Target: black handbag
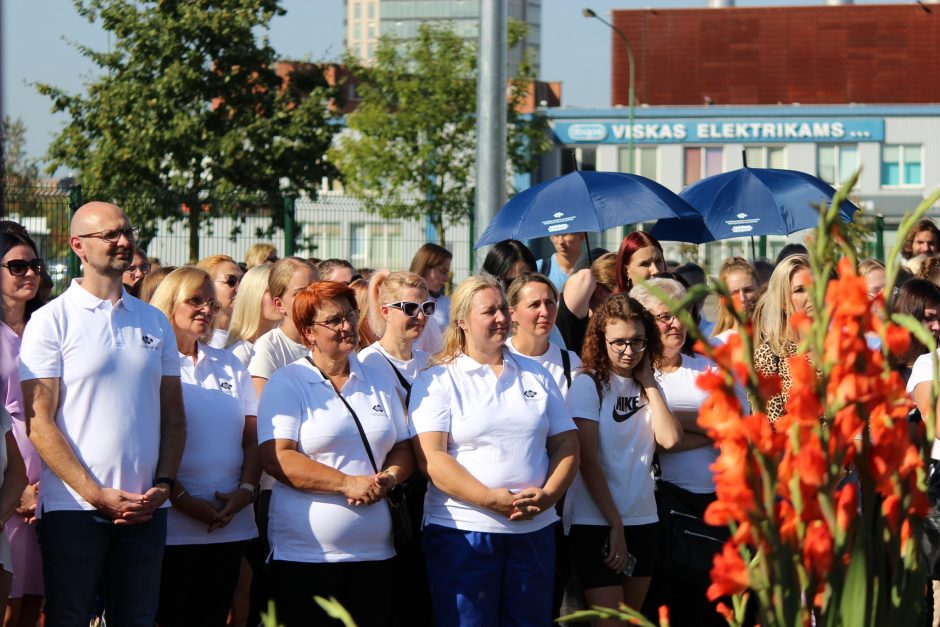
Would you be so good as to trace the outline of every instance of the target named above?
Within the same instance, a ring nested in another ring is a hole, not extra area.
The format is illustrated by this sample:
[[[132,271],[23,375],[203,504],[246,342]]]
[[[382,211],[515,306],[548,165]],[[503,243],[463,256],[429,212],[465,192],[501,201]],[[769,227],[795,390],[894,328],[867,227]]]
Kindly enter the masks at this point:
[[[410,548],[414,541],[415,534],[410,512],[404,490],[400,483],[386,494],[386,501],[390,510],[393,533],[393,541],[396,553],[400,555]],[[379,473],[372,450],[362,426],[356,413],[343,396],[336,390],[337,395],[346,407],[353,418],[374,471]],[[312,360],[308,355],[307,360],[319,370]]]
[[[927,492],[930,508],[923,520],[922,533],[920,539],[920,547],[924,563],[923,568],[928,579],[940,579],[940,467],[940,462],[932,461],[929,467],[929,472],[927,480]]]
[[[710,582],[710,573],[715,555],[721,552],[723,545],[730,535],[729,530],[709,525],[701,518],[700,513],[692,510],[682,499],[683,489],[664,481],[658,481],[656,495],[657,507],[661,526],[662,540],[661,546],[662,564],[672,581],[679,581],[698,586],[708,586]]]

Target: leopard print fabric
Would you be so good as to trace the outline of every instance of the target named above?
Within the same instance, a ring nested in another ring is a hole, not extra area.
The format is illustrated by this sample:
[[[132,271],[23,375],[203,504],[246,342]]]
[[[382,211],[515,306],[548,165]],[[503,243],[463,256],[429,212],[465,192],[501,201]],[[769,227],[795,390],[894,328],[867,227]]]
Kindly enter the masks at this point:
[[[758,347],[754,356],[754,365],[758,372],[765,375],[779,374],[781,381],[781,393],[772,397],[766,404],[766,415],[771,423],[775,423],[784,412],[791,383],[791,379],[788,359],[782,357],[776,354],[769,343],[763,342]],[[796,355],[797,345],[789,341],[786,346],[786,357]]]

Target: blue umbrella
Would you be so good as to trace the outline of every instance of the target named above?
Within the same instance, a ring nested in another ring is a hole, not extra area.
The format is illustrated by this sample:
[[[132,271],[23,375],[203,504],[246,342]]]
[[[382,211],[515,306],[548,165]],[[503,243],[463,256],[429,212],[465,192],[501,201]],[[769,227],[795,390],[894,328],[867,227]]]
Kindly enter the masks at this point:
[[[661,240],[697,243],[740,237],[768,235],[786,235],[818,226],[820,204],[831,202],[835,191],[829,184],[807,173],[790,170],[763,168],[744,168],[702,179],[679,194],[702,215],[699,219],[691,220],[668,219],[659,221],[651,231],[652,235]],[[850,221],[858,207],[846,201],[840,206],[840,215],[844,221]]]
[[[517,194],[502,207],[490,223],[475,247],[494,244],[507,239],[523,240],[565,233],[598,232],[619,226],[664,218],[695,218],[700,215],[676,194],[658,183],[642,176],[622,173],[576,171],[539,184]]]

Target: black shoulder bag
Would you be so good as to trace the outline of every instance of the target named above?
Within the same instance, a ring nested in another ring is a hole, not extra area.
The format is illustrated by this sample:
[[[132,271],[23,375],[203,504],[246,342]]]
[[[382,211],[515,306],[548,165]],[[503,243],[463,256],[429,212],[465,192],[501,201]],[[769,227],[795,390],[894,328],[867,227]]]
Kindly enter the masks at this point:
[[[393,532],[393,540],[396,553],[401,554],[410,547],[414,539],[414,528],[411,521],[411,517],[404,492],[398,483],[393,489],[388,491],[385,499],[388,504],[391,516]],[[356,413],[339,391],[334,389],[338,397],[345,406],[353,418],[374,471],[378,474],[378,468],[372,450],[360,421]],[[307,360],[319,371],[311,358],[307,355]]]
[[[380,355],[382,355],[390,365],[395,373],[399,381],[404,389],[406,394],[410,392],[412,385],[402,374],[399,370],[394,364],[389,357],[380,351],[378,351]]]

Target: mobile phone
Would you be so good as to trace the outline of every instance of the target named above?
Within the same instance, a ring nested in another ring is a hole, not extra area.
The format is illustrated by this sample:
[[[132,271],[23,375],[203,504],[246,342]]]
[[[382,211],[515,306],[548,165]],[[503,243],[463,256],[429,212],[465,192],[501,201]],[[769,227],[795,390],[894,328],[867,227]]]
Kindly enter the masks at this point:
[[[617,573],[625,576],[631,577],[636,565],[636,558],[628,551],[626,560],[623,568]],[[609,538],[605,538],[601,553],[602,558],[606,559],[610,552],[610,543]]]

